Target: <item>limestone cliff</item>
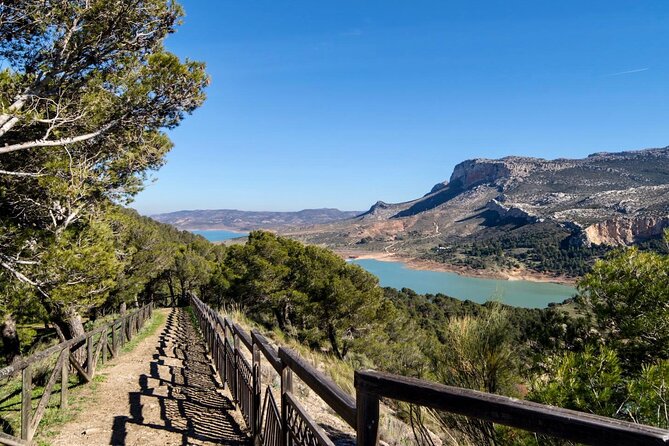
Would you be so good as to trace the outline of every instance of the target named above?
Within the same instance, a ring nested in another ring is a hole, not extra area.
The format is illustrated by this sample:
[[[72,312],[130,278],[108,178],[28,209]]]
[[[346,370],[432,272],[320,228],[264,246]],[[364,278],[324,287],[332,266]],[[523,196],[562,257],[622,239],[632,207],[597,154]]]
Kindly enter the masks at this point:
[[[493,239],[522,226],[525,234],[532,234],[532,227],[537,227],[534,237],[541,237],[541,231],[550,226],[568,238],[568,245],[625,245],[661,235],[664,228],[669,226],[669,147],[616,153],[599,152],[582,159],[560,159],[552,160],[524,157],[508,157],[496,160],[486,159],[467,160],[456,165],[448,181],[439,182],[424,196],[405,203],[376,203],[367,213],[355,218],[312,228],[304,239],[334,246],[347,246],[357,244],[363,234],[369,239],[376,237],[386,251],[401,252],[407,249],[415,254],[434,248],[437,244],[456,245],[473,240],[481,234]],[[290,232],[300,236],[300,230]]]
[[[630,245],[634,243],[656,237],[660,237],[663,233],[665,228],[669,228],[669,215],[661,217],[646,216],[630,217],[620,217],[607,220],[590,225],[584,231],[587,237],[588,242],[599,245]]]

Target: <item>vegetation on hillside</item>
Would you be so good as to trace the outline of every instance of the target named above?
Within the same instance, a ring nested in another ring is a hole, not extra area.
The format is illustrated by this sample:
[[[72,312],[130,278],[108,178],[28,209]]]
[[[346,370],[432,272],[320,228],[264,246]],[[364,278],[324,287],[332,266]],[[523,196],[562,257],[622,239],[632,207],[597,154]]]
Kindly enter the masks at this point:
[[[227,248],[224,264],[228,267],[227,286],[215,304],[240,306],[247,316],[268,327],[278,329],[315,349],[326,351],[356,367],[370,366],[392,372],[488,392],[498,393],[637,422],[669,427],[663,412],[668,365],[665,326],[669,322],[668,299],[669,255],[633,248],[614,252],[598,262],[579,284],[579,297],[569,305],[576,308],[576,314],[557,305],[546,309],[513,308],[492,302],[482,305],[441,295],[419,295],[408,289],[398,290],[363,286],[376,283],[375,278],[320,248],[310,247],[266,233],[256,232],[250,235],[248,243]],[[437,412],[424,412],[399,405],[398,409],[417,426],[417,441],[430,444],[430,436],[419,434],[427,429],[445,432],[443,440],[457,444],[533,444],[550,441],[481,422]],[[340,331],[329,329],[334,320]],[[343,285],[352,276],[361,278]],[[354,312],[365,316],[356,320]]]
[[[539,223],[532,225],[521,225],[517,227],[511,225],[483,231],[478,234],[450,243],[443,243],[432,249],[425,258],[451,264],[466,266],[475,269],[492,269],[496,268],[511,269],[522,267],[541,273],[569,276],[578,278],[589,272],[597,259],[601,258],[613,248],[606,246],[584,246],[574,242],[571,232],[550,223]]]

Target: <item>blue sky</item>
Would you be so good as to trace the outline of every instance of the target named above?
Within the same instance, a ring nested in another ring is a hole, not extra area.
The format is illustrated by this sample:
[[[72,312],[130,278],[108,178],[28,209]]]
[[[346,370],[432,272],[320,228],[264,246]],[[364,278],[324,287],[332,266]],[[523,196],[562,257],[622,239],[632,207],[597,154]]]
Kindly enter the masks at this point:
[[[669,145],[669,1],[583,1],[503,1],[187,0],[181,2],[187,14],[178,32],[167,39],[168,48],[183,57],[205,61],[212,79],[207,102],[170,135],[176,144],[165,165],[131,206],[146,214],[186,209],[296,210],[320,206],[362,211],[378,200],[397,202],[419,197],[438,182],[448,179],[455,164],[468,158],[524,155],[548,158],[581,157],[596,151],[616,151]]]

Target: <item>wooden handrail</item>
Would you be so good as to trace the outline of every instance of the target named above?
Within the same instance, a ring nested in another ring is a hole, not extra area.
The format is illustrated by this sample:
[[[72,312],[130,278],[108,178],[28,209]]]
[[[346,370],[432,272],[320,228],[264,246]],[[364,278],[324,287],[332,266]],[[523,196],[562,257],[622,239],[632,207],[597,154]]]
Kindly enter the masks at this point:
[[[233,329],[232,327],[233,323],[228,317],[224,317],[224,328],[228,328],[231,332]]]
[[[288,431],[296,427],[295,420],[287,420],[287,404],[294,400],[292,377],[293,372],[353,428],[357,431],[357,446],[377,446],[380,415],[380,398],[394,399],[445,411],[590,445],[669,445],[669,431],[599,416],[477,391],[443,385],[431,382],[369,370],[355,372],[356,398],[351,397],[325,375],[291,349],[271,346],[265,337],[256,330],[252,330],[250,335],[230,319],[216,315],[215,322],[228,330],[253,353],[253,366],[256,374],[261,353],[281,376],[281,438],[287,442]],[[308,428],[316,437],[321,431],[298,404],[297,416],[302,418],[301,429]],[[213,311],[193,295],[193,300],[201,313],[212,315]],[[256,397],[252,414],[261,413],[260,398]],[[262,419],[254,419],[254,432],[258,432]],[[259,386],[253,390],[259,395]],[[209,333],[211,328],[204,327]],[[235,348],[240,348],[237,341]]]
[[[233,331],[235,334],[242,342],[248,349],[249,351],[253,351],[253,346],[251,336],[237,324],[233,322],[232,327]]]
[[[252,330],[251,335],[253,344],[256,345],[263,355],[277,372],[280,374],[283,367],[282,363],[277,350],[271,346],[265,337],[256,330]]]
[[[368,370],[355,372],[355,386],[357,391],[359,416],[358,445],[375,445],[378,426],[378,406],[380,397],[393,399],[492,422],[590,445],[669,445],[669,431],[653,427],[636,424],[595,415],[477,391],[449,386],[391,374]],[[361,412],[369,412],[372,416],[367,416]],[[360,399],[365,401],[360,405]]]
[[[29,445],[29,442],[20,439],[10,435],[3,432],[0,432],[0,444],[6,445],[9,446],[25,446]]]
[[[62,342],[30,356],[16,361],[10,365],[0,369],[0,379],[7,379],[17,374],[30,365],[40,361],[56,353],[80,343],[83,345],[86,340],[90,337],[100,333],[119,323],[124,321],[142,311],[145,308],[143,307],[135,311],[119,318],[108,324],[97,328],[74,338]]]
[[[120,323],[121,330],[125,330],[121,338],[121,344],[133,337],[152,313],[153,303],[149,303],[138,310],[121,317],[108,324],[97,328],[75,338],[65,341],[26,358],[20,360],[11,365],[0,370],[0,379],[9,378],[21,372],[22,376],[21,399],[21,421],[20,438],[5,434],[0,435],[0,444],[11,445],[30,444],[48,405],[56,382],[60,379],[61,384],[60,409],[67,408],[68,370],[70,363],[85,382],[90,382],[94,376],[98,359],[102,355],[103,363],[106,359],[108,349],[115,357],[117,353],[116,325]],[[33,365],[57,353],[59,355],[34,411],[32,406],[33,390]],[[86,368],[73,358],[71,347],[82,347],[86,345]],[[108,335],[112,333],[112,346],[108,342]],[[99,335],[96,346],[94,350],[94,336]]]
[[[328,377],[289,348],[274,348],[262,334],[253,329],[250,334],[232,321],[217,314],[193,295],[194,306],[211,348],[223,349],[224,340],[217,328],[228,328],[253,354],[252,370],[254,378],[250,417],[254,436],[259,432],[260,420],[259,353],[262,353],[275,370],[290,381],[290,372],[294,373],[352,427],[358,431],[357,444],[361,446],[376,445],[378,441],[379,407],[381,397],[393,399],[492,422],[590,445],[669,445],[669,431],[657,428],[507,397],[434,383],[416,379],[369,370],[355,371],[356,399],[347,394]],[[66,378],[70,355],[68,349],[86,342],[88,361],[86,368],[77,363],[77,371],[91,379],[101,351],[108,349],[115,355],[116,343],[116,326],[121,323],[121,342],[135,334],[151,313],[151,304],[71,340],[67,340],[0,370],[0,379],[12,377],[20,372],[24,374],[21,439],[0,434],[0,444],[23,444],[31,439],[48,402],[48,395],[40,400],[32,419],[31,392],[32,365],[56,353],[63,352],[45,388],[51,390],[56,382],[59,367]],[[282,392],[282,407],[295,399],[289,384]],[[93,336],[102,334],[97,347],[93,350]],[[220,358],[227,352],[215,350],[211,356]],[[307,425],[313,424],[306,413],[299,414],[307,420]],[[106,343],[111,329],[112,345]]]
[[[0,370],[0,379],[4,379],[9,378],[17,374],[30,365],[52,356],[52,355],[72,346],[81,343],[90,337],[103,331],[106,327],[100,327],[96,329],[79,336],[50,347],[26,358],[20,359],[8,366]]]
[[[298,427],[290,423],[285,419],[288,401],[295,401],[295,397],[292,393],[292,386],[284,386],[285,379],[290,380],[292,370],[351,426],[355,426],[356,415],[355,400],[341,389],[325,375],[306,362],[296,354],[288,349],[273,347],[262,334],[254,330],[250,334],[233,321],[226,317],[222,318],[195,296],[191,294],[191,299],[197,312],[197,317],[204,336],[208,343],[214,362],[232,370],[222,370],[217,366],[219,375],[230,388],[233,399],[244,415],[250,419],[248,426],[255,440],[260,433],[262,411],[260,393],[260,363],[261,353],[282,377],[281,411],[282,438],[287,439],[287,426]],[[241,381],[240,368],[248,370],[250,365],[238,352],[242,343],[252,354],[253,362],[251,367],[253,376],[252,403],[250,410],[247,405],[249,400],[248,391],[241,387],[248,385]],[[223,341],[210,335],[221,325],[224,332],[232,333],[236,341],[228,345],[233,351],[227,352]],[[306,412],[297,410],[297,416],[302,417],[306,427],[313,431],[314,422],[307,416]],[[296,423],[297,419],[290,422]]]
[[[296,374],[320,397],[340,416],[352,427],[356,429],[356,404],[355,399],[346,393],[328,377],[307,362],[291,349],[279,347],[279,356],[282,362]]]
[[[225,322],[222,316],[221,315],[217,313],[215,318],[216,321],[218,326],[223,330],[225,329]]]

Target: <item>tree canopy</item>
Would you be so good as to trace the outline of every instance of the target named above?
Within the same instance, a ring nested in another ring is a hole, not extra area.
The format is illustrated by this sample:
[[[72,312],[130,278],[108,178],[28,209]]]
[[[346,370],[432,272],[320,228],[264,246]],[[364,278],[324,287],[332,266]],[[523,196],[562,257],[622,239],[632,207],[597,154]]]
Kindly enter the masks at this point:
[[[113,240],[115,229],[112,225],[115,204],[128,202],[141,188],[148,172],[161,166],[172,145],[166,133],[204,101],[204,89],[208,82],[203,63],[180,59],[164,49],[163,41],[179,24],[183,11],[177,3],[169,0],[15,0],[0,3],[0,56],[4,62],[0,75],[0,251],[0,266],[3,279],[18,281],[33,288],[42,303],[56,319],[68,319],[105,301],[124,269],[132,268],[131,253],[124,252]],[[6,315],[16,303],[6,296],[2,306]]]

